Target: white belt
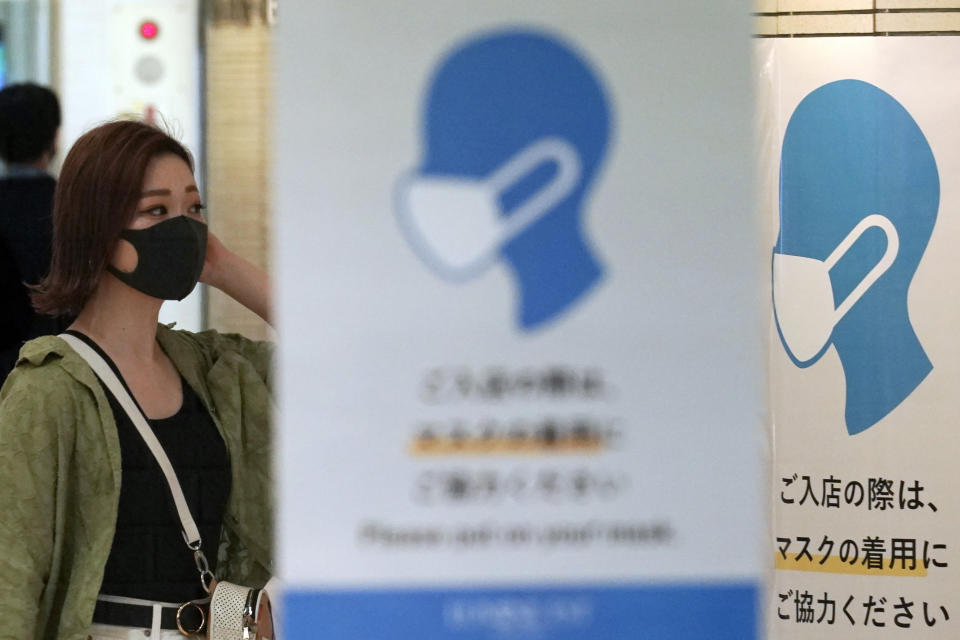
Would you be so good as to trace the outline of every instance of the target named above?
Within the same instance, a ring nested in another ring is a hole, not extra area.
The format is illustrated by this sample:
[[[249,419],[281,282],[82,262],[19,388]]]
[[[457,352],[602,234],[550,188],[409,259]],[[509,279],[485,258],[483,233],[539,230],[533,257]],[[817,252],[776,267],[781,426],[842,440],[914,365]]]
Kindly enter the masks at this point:
[[[183,636],[178,630],[162,629],[161,624],[161,617],[164,609],[177,609],[180,605],[173,603],[147,600],[120,596],[100,595],[97,601],[153,608],[152,623],[150,628],[93,623],[88,631],[89,640],[143,640],[147,637],[151,640],[182,640]]]

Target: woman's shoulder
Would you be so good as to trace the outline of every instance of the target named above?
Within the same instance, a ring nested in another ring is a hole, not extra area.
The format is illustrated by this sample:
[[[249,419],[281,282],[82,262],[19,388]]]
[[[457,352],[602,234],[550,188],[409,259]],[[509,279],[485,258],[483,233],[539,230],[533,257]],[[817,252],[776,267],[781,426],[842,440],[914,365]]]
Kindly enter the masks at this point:
[[[14,420],[26,420],[40,412],[55,415],[72,415],[75,411],[77,398],[84,396],[89,397],[88,389],[95,382],[89,369],[63,340],[55,336],[44,336],[27,342],[21,349],[17,363],[0,390],[0,420],[7,422]]]
[[[272,363],[274,348],[273,342],[253,340],[237,333],[222,333],[213,329],[196,332],[175,329],[161,324],[158,328],[158,339],[165,350],[174,360],[180,359],[201,358],[212,364],[226,355],[238,356],[250,361],[258,368],[269,368]]]
[[[6,382],[24,380],[36,385],[53,386],[61,385],[66,378],[79,378],[78,383],[82,385],[89,369],[83,366],[84,362],[63,339],[53,335],[47,335],[28,341],[21,347],[15,367]]]

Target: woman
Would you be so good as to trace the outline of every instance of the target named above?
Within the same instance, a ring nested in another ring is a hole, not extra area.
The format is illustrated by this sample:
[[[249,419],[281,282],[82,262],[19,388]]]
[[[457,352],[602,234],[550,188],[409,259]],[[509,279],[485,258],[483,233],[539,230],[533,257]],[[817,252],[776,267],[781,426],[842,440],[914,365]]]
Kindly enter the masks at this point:
[[[272,571],[272,533],[270,453],[270,345],[212,331],[195,334],[157,325],[162,300],[184,298],[198,281],[220,289],[269,322],[269,284],[266,274],[225,248],[206,228],[189,154],[180,144],[153,126],[123,120],[102,125],[81,137],[65,158],[55,196],[53,254],[50,273],[32,296],[38,312],[77,315],[68,332],[105,356],[135,398],[171,461],[202,535],[204,553],[218,578],[253,587],[264,586]],[[191,552],[186,548],[164,476],[125,413],[82,358],[62,339],[51,335],[28,342],[0,395],[0,614],[6,634],[19,638],[108,638],[182,637],[171,622],[179,605],[205,596]]]

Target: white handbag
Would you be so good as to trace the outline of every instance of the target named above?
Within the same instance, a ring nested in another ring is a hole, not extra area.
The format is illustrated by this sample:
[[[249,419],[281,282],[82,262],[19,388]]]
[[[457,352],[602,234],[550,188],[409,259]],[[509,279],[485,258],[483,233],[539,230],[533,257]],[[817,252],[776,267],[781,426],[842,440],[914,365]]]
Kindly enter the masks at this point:
[[[177,613],[177,625],[181,633],[186,636],[206,634],[210,640],[276,640],[275,630],[269,593],[277,583],[273,579],[262,589],[252,588],[216,579],[202,550],[202,540],[172,465],[141,409],[110,366],[97,351],[75,336],[65,333],[58,336],[66,342],[85,360],[122,407],[153,455],[167,481],[181,524],[184,541],[193,555],[203,589],[210,595],[209,616],[205,615],[201,603],[190,601],[181,605]],[[181,624],[180,615],[191,606],[200,612],[201,623],[197,629],[185,629]]]

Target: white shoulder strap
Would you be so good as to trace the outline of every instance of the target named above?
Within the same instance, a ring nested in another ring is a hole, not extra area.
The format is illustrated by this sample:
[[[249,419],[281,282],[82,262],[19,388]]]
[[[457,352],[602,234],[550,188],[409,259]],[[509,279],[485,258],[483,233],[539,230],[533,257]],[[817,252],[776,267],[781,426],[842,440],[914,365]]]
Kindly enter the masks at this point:
[[[78,338],[69,334],[60,334],[59,337],[69,344],[77,354],[83,358],[113,395],[127,414],[155,458],[167,480],[181,523],[185,541],[190,548],[196,550],[200,548],[201,538],[199,531],[191,514],[176,474],[162,446],[159,442],[141,410],[109,365],[95,350]]]

